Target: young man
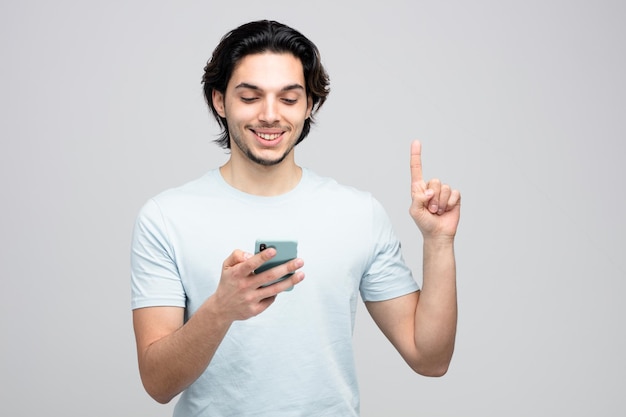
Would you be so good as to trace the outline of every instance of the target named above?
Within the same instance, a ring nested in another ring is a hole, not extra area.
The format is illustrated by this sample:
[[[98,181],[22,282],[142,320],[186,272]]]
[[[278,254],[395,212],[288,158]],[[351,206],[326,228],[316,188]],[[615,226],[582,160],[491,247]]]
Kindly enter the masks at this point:
[[[293,147],[307,136],[313,116],[328,96],[328,79],[315,46],[298,31],[276,22],[260,21],[243,25],[224,36],[206,67],[203,79],[206,101],[224,131],[218,143],[231,150],[229,161],[186,185],[164,192],[147,202],[138,216],[132,243],[132,306],[141,378],[148,393],[163,404],[182,393],[175,409],[175,416],[358,416],[359,400],[352,350],[352,333],[359,294],[374,320],[411,368],[423,375],[437,376],[445,374],[453,353],[456,328],[456,277],[453,245],[460,213],[460,193],[437,180],[423,181],[420,143],[414,142],[411,149],[412,204],[409,212],[423,235],[423,283],[421,291],[401,257],[400,245],[392,231],[390,221],[381,205],[370,195],[319,176],[295,163]],[[252,244],[260,237],[298,240],[298,258],[256,275],[255,270],[277,254],[272,247],[253,256]],[[292,272],[289,278],[271,285],[265,285]]]

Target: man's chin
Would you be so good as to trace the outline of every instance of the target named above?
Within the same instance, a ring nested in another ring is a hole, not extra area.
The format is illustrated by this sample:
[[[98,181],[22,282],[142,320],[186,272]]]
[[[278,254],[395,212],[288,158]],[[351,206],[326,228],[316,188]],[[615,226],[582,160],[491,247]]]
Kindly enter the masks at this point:
[[[288,154],[288,152],[277,158],[266,158],[256,155],[251,152],[247,152],[247,156],[251,161],[260,165],[269,167],[277,165],[284,161]]]

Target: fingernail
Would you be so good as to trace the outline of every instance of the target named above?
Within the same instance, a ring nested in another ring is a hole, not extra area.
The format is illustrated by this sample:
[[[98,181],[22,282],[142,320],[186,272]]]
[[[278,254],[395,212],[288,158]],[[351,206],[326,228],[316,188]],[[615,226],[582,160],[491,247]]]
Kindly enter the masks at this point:
[[[430,207],[431,212],[436,213],[438,210],[438,206],[434,204],[433,203]]]

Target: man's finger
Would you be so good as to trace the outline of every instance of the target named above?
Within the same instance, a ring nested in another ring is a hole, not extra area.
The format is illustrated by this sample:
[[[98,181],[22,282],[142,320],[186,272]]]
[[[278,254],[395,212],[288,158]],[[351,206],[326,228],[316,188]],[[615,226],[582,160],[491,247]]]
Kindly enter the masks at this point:
[[[432,179],[427,183],[428,190],[432,190],[432,197],[428,203],[428,208],[431,213],[436,214],[440,210],[441,191],[442,185],[439,179]]]
[[[243,251],[239,250],[235,250],[227,257],[223,263],[223,267],[226,268],[233,267],[241,263],[246,261],[249,257],[249,256],[250,255]]]
[[[421,145],[420,141],[416,140],[412,142],[411,147],[410,167],[411,173],[411,183],[419,182],[423,181],[422,169],[421,154]]]
[[[246,271],[249,275],[267,261],[273,258],[277,254],[276,249],[272,248],[268,248],[251,257],[247,260],[245,264]]]

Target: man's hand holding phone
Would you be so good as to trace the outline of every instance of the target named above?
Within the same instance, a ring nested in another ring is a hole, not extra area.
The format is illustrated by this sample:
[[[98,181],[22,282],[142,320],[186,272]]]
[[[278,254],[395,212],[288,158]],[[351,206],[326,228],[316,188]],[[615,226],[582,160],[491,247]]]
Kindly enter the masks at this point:
[[[230,321],[243,320],[256,316],[267,309],[274,301],[277,294],[292,288],[304,279],[304,272],[298,271],[304,264],[303,260],[299,258],[289,259],[289,255],[283,257],[284,253],[278,256],[281,247],[276,248],[274,244],[267,244],[265,249],[260,251],[257,245],[258,253],[253,255],[237,249],[224,261],[219,285],[213,296],[216,308]],[[269,265],[269,269],[264,270],[263,265]]]

